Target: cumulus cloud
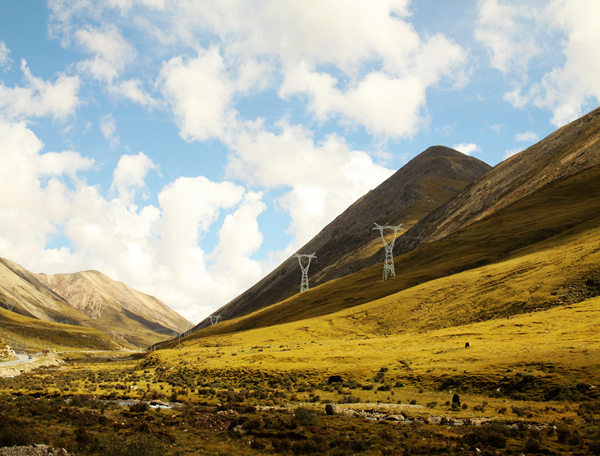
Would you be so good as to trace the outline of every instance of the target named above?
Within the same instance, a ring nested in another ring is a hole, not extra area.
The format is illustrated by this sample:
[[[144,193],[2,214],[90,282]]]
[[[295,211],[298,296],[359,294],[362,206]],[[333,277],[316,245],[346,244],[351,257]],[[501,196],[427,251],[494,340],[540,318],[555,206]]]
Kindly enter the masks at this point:
[[[24,85],[11,88],[7,87],[0,81],[0,113],[9,119],[18,119],[26,117],[34,117],[49,116],[55,119],[63,119],[72,114],[80,103],[78,95],[81,80],[76,76],[67,76],[63,74],[59,74],[55,82],[45,81],[38,77],[33,76],[27,65],[26,60],[21,60],[21,69],[23,73]]]
[[[593,0],[554,0],[548,7],[547,11],[551,19],[551,23],[564,34],[563,53],[565,60],[564,66],[555,68],[544,76],[539,84],[540,95],[535,98],[535,104],[540,107],[549,108],[553,113],[552,123],[556,126],[561,126],[582,115],[584,106],[593,99],[596,105],[600,97],[600,80],[598,76],[600,72],[600,31],[597,25],[597,19],[600,15],[600,4]]]
[[[106,25],[101,28],[89,26],[79,30],[75,33],[75,37],[78,43],[85,48],[86,51],[94,55],[94,57],[79,63],[78,68],[82,71],[88,72],[95,78],[109,83],[116,79],[129,63],[135,58],[137,54],[133,45],[125,41],[117,27],[113,25]]]
[[[476,39],[483,43],[489,49],[492,65],[504,74],[517,73],[519,78],[526,78],[530,60],[541,51],[536,38],[538,25],[535,20],[540,16],[535,6],[535,2],[525,4],[521,2],[498,0],[481,0],[479,4],[479,11],[474,34]]]
[[[136,192],[141,189],[145,189],[145,178],[149,170],[158,168],[153,161],[146,155],[142,151],[136,155],[125,155],[121,157],[113,173],[113,181],[111,186],[111,190],[116,190],[121,200],[128,204],[132,203]]]
[[[594,0],[554,0],[550,2],[535,1],[525,4],[516,0],[482,0],[479,5],[479,12],[475,36],[490,52],[492,65],[501,71],[512,87],[503,98],[518,109],[531,105],[550,110],[553,114],[552,123],[559,127],[582,115],[584,108],[600,100],[600,80],[597,76],[600,71],[600,31],[596,25],[600,12],[600,4]],[[557,52],[562,53],[563,63],[559,63],[539,78],[533,78],[528,69],[533,58],[543,58],[549,61],[557,61]]]
[[[263,242],[257,219],[258,215],[266,209],[261,192],[248,192],[244,187],[228,182],[214,182],[202,176],[177,179],[164,187],[158,195],[158,205],[148,204],[141,206],[136,205],[136,196],[147,191],[145,181],[148,172],[158,167],[143,153],[122,156],[113,173],[112,189],[115,197],[106,198],[99,187],[87,185],[81,173],[93,171],[94,161],[73,151],[43,153],[44,145],[23,122],[9,122],[0,118],[0,218],[0,255],[20,262],[27,268],[48,273],[93,269],[98,269],[115,279],[160,298],[181,313],[190,316],[193,308],[202,317],[240,293],[259,279],[266,272],[262,263],[251,258]],[[213,229],[218,232],[218,244],[208,250],[202,247],[203,238]],[[70,242],[70,247],[50,248],[49,243],[57,233],[66,236]]]
[[[231,106],[231,99],[234,92],[234,85],[227,74],[225,64],[217,48],[213,47],[208,50],[201,50],[195,58],[185,60],[180,56],[174,58],[162,65],[160,80],[160,85],[165,98],[169,100],[178,123],[181,137],[187,141],[196,140],[204,140],[222,137],[228,124],[235,118],[235,111]]]
[[[466,155],[470,155],[477,152],[481,152],[481,151],[480,147],[473,143],[462,143],[458,144],[455,144],[452,148],[461,152]]]
[[[361,196],[389,177],[393,171],[375,163],[366,152],[350,149],[343,139],[335,135],[328,136],[324,141],[316,142],[313,138],[311,132],[301,125],[292,125],[285,121],[281,121],[277,123],[279,133],[267,131],[261,123],[250,124],[233,139],[230,145],[233,152],[229,158],[227,170],[232,177],[263,187],[289,189],[278,201],[279,206],[290,214],[291,222],[287,232],[295,237],[286,252],[299,247],[317,234],[319,230]]]

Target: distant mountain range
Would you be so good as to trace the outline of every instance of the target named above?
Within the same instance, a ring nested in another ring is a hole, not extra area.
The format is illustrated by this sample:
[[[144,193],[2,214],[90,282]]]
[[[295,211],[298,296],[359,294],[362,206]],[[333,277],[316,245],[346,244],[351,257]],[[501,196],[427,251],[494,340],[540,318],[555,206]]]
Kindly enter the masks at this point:
[[[366,194],[298,252],[316,254],[320,262],[310,268],[311,290],[299,293],[300,269],[295,258],[290,258],[266,278],[215,313],[222,316],[222,322],[211,326],[206,321],[197,326],[189,339],[246,330],[326,315],[380,299],[411,287],[464,271],[503,261],[534,245],[541,245],[547,240],[575,229],[590,229],[600,216],[600,108],[554,132],[536,144],[490,169],[476,160],[446,148],[434,147],[424,152],[379,187]],[[382,280],[383,247],[380,239],[368,237],[373,222],[391,224],[403,223],[410,228],[399,237],[394,250],[396,275],[393,279]],[[594,285],[599,272],[573,266],[568,279],[585,294],[594,293],[589,287]],[[508,314],[521,312],[540,305],[540,298],[532,299],[516,298],[500,312]],[[541,304],[564,302],[559,299],[549,298]],[[419,177],[407,185],[411,175]],[[434,168],[437,174],[428,174]]]
[[[189,322],[156,298],[132,289],[123,283],[117,282],[97,271],[88,271],[70,274],[45,275],[32,273],[8,259],[0,258],[0,307],[26,317],[47,322],[92,328],[110,336],[117,345],[145,347],[160,340],[172,337],[174,332],[183,332],[192,326]]]

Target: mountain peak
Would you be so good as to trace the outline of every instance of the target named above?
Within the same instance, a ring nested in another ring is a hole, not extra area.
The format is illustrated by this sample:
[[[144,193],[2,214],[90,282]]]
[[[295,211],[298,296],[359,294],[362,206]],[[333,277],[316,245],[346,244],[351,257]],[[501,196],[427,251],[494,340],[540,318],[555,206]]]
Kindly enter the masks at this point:
[[[406,230],[427,214],[461,191],[468,184],[492,168],[479,160],[444,146],[432,146],[414,158],[380,185],[360,198],[298,251],[301,252],[316,252],[319,261],[311,267],[310,285],[315,286],[352,273],[365,267],[364,261],[381,248],[381,239],[372,235],[373,223],[403,225]],[[215,313],[225,319],[247,314],[294,295],[298,292],[300,279],[297,258],[291,257],[254,286]],[[206,320],[197,327],[206,327],[210,323]]]

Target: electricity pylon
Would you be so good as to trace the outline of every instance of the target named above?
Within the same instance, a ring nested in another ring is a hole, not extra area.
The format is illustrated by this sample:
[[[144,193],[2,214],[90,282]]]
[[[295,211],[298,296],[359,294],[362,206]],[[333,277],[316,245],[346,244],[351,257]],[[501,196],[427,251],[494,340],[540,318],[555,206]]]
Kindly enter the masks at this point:
[[[393,260],[393,248],[394,244],[397,234],[398,230],[405,230],[401,228],[402,224],[395,226],[381,226],[375,223],[376,227],[372,230],[379,230],[381,235],[385,250],[385,255],[383,275],[383,280],[386,280],[390,274],[395,277],[395,272]],[[394,239],[390,243],[386,243],[386,241],[383,233],[384,229],[390,229],[394,230]]]
[[[309,267],[310,263],[313,258],[317,258],[315,254],[295,254],[299,261],[300,266],[302,271],[302,277],[300,293],[309,289],[308,272]],[[307,258],[308,262],[305,267],[302,263],[302,258]]]
[[[220,315],[214,316],[209,316],[209,317],[211,324],[212,325],[218,323],[221,318],[221,316]]]

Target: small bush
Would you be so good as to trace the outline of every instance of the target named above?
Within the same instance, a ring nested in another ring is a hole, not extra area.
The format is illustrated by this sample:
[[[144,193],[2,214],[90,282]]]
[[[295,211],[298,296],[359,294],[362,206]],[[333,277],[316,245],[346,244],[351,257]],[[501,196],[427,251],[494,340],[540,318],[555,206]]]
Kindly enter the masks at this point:
[[[306,426],[313,426],[319,424],[319,421],[316,414],[312,410],[302,407],[298,407],[294,413],[295,417],[301,425]]]
[[[497,448],[504,448],[507,442],[507,438],[501,433],[493,429],[489,426],[481,426],[465,436],[466,441],[473,445],[479,443]]]
[[[595,440],[589,443],[589,450],[591,454],[596,455],[600,455],[600,440]]]
[[[30,445],[34,443],[34,436],[31,431],[27,430],[25,426],[17,425],[13,424],[5,427],[0,431],[0,447],[23,446]]]
[[[133,413],[142,413],[147,412],[150,410],[150,406],[145,402],[141,401],[134,404],[133,404],[129,407],[129,411]]]
[[[541,445],[539,441],[530,437],[527,441],[525,447],[525,451],[529,453],[535,453],[539,452]]]
[[[360,397],[351,395],[344,395],[338,402],[338,403],[343,404],[353,403],[357,403],[361,402],[361,401]]]

